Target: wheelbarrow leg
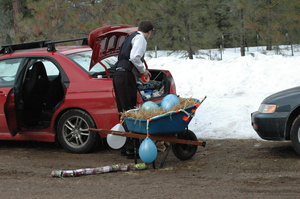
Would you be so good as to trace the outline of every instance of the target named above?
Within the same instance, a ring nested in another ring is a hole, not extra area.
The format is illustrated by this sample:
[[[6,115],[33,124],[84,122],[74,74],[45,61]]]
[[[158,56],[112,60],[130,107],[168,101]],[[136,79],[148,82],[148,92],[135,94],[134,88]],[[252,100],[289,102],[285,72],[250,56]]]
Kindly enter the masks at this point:
[[[165,152],[164,156],[159,167],[159,168],[163,168],[165,162],[169,153],[171,148],[172,148],[173,144],[174,143],[170,143],[170,144],[167,148]],[[157,169],[155,165],[155,159],[153,162],[153,168],[156,169]]]
[[[137,143],[135,142],[138,142],[138,139],[133,139],[134,149],[134,154],[135,164],[137,164],[138,154]]]

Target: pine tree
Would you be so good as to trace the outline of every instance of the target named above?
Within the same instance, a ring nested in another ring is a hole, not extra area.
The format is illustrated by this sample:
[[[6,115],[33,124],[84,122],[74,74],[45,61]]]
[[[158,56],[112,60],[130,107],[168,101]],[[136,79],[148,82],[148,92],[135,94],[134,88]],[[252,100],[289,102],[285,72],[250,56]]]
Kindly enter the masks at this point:
[[[10,43],[10,38],[14,38],[13,42],[26,42],[49,39],[58,40],[82,37],[87,37],[90,32],[96,28],[112,24],[127,24],[137,26],[141,20],[149,20],[154,23],[156,32],[148,42],[148,49],[152,49],[156,46],[162,50],[170,50],[174,51],[181,50],[186,51],[189,58],[192,59],[195,52],[200,49],[232,47],[241,46],[241,56],[245,55],[245,46],[265,45],[267,50],[282,44],[289,44],[292,49],[292,44],[300,42],[299,34],[300,8],[299,0],[292,0],[288,1],[278,0],[209,0],[205,1],[201,0],[105,0],[98,1],[92,0],[76,0],[70,1],[48,0],[1,0],[0,5],[0,19],[2,36]]]

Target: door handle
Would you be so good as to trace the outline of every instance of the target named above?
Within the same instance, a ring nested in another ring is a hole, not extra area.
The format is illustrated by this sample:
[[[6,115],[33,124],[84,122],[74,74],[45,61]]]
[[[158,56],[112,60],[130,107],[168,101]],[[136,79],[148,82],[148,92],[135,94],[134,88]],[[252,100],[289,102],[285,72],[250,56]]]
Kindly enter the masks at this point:
[[[5,95],[3,91],[0,91],[0,96],[6,96],[6,93]]]

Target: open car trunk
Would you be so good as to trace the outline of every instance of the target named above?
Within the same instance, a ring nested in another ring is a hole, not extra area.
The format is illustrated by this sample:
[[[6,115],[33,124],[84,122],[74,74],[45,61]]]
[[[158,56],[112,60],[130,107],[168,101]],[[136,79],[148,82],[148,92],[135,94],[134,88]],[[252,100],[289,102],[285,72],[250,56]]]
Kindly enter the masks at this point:
[[[143,82],[140,78],[139,81],[137,83],[137,87],[144,101],[152,100],[155,99],[160,98],[168,94],[169,94],[170,88],[170,84],[171,84],[170,80],[165,72],[160,70],[151,70],[152,69],[149,70],[152,75],[152,76],[149,82]]]
[[[117,60],[116,58],[119,52],[120,48],[127,36],[137,31],[137,27],[126,25],[112,25],[110,26],[102,27],[95,30],[90,33],[88,41],[88,45],[92,48],[93,51],[89,70],[92,71],[94,67],[99,67],[100,64],[106,70],[101,73],[94,73],[93,78],[112,78],[114,74],[114,65]],[[137,87],[139,91],[140,95],[138,98],[137,104],[142,104],[143,102],[151,100],[151,101],[160,102],[164,96],[171,93],[176,95],[176,88],[171,73],[168,71],[158,70],[152,69],[148,69],[146,62],[145,67],[149,70],[152,76],[149,82],[144,82],[140,79],[137,83]],[[111,59],[115,56],[115,60]]]

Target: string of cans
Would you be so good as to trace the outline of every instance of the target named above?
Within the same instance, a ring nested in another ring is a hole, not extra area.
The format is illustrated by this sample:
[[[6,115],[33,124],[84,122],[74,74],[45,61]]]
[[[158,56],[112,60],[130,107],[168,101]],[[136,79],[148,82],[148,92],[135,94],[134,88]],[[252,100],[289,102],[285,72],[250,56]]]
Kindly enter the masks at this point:
[[[85,175],[102,174],[110,172],[124,171],[135,170],[142,170],[146,169],[146,164],[144,163],[140,163],[136,164],[132,163],[133,164],[119,164],[115,165],[107,166],[92,168],[88,168],[72,170],[55,170],[51,172],[51,176],[54,177],[76,177],[80,176]]]

